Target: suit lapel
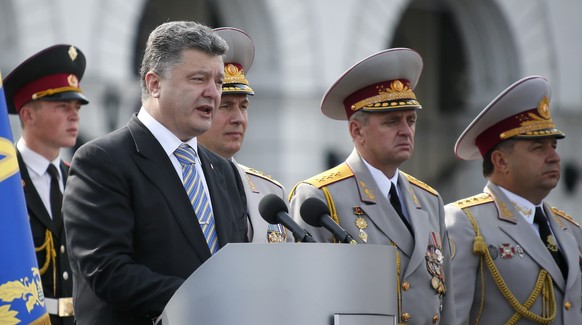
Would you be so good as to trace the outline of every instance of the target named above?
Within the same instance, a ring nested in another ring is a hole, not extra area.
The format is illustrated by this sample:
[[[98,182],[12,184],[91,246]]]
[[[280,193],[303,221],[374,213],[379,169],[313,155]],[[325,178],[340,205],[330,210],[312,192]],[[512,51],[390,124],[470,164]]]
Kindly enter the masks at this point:
[[[60,217],[61,218],[53,218],[52,221],[53,229],[53,234],[57,235],[58,237],[62,237],[63,230],[64,232],[62,213]],[[67,167],[61,159],[59,166],[61,170],[62,179],[63,185],[63,190],[66,183],[66,179],[68,171],[68,165]]]
[[[519,213],[507,196],[494,184],[488,183],[485,191],[492,195],[499,210],[499,220],[500,218],[499,228],[521,246],[526,253],[542,268],[548,271],[552,277],[556,286],[562,289],[565,287],[565,281],[561,272],[548,250],[535,232],[532,227]]]
[[[422,207],[412,187],[406,178],[400,173],[398,182],[401,190],[403,204],[405,205],[408,212],[411,225],[415,236],[414,239],[415,243],[413,252],[409,262],[404,273],[405,277],[411,274],[425,261],[426,252],[428,248],[428,235],[430,232],[429,215]]]
[[[172,164],[166,153],[157,140],[145,126],[134,115],[127,124],[128,129],[135,143],[135,151],[132,156],[137,166],[148,179],[158,188],[160,193],[164,196],[172,213],[172,217],[177,221],[184,235],[198,256],[203,260],[207,259],[211,256],[209,248],[183,185]],[[159,216],[162,218],[170,216]]]
[[[252,235],[249,237],[249,241],[253,242],[253,239],[256,235],[261,236],[266,235],[268,231],[268,227],[266,222],[262,222],[264,221],[258,212],[257,208],[259,204],[261,196],[259,190],[255,188],[250,185],[251,181],[249,177],[243,168],[233,158],[232,161],[235,165],[237,169],[238,175],[242,183],[247,204],[247,209],[249,222],[246,223],[250,227],[247,233]]]
[[[550,223],[553,232],[559,245],[561,253],[562,253],[566,261],[569,270],[575,270],[580,266],[580,260],[578,246],[576,240],[567,230],[569,225],[558,219],[559,217],[554,214],[548,205],[544,204],[544,211]],[[566,290],[571,288],[571,286],[576,282],[576,277],[568,276],[566,283]],[[572,271],[569,271],[568,274],[572,274]]]
[[[371,221],[393,242],[397,245],[402,252],[408,256],[411,256],[414,246],[414,241],[408,230],[397,214],[387,198],[382,195],[380,190],[365,164],[361,159],[358,154],[354,151],[346,161],[354,173],[361,201],[365,203],[362,208]]]
[[[49,213],[46,209],[38,193],[31,180],[26,166],[19,151],[17,151],[17,157],[20,169],[20,171],[23,183],[23,188],[28,211],[29,213],[29,217],[33,217],[37,219],[47,228],[51,230],[51,232],[55,233],[53,227],[52,220]]]

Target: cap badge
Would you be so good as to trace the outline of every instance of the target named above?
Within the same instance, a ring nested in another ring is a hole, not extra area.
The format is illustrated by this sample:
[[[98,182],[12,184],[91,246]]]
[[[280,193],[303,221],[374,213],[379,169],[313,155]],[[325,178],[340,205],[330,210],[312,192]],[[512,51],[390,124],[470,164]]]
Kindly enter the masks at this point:
[[[531,110],[528,112],[515,116],[519,122],[519,126],[513,129],[504,132],[500,134],[500,139],[504,140],[522,134],[534,134],[540,130],[548,129],[552,129],[555,127],[550,115],[550,111],[549,100],[547,96],[544,96],[539,102],[536,110]]]
[[[387,87],[384,83],[376,86],[377,91],[377,95],[358,101],[351,106],[352,111],[356,111],[365,107],[380,107],[396,106],[400,104],[399,102],[394,102],[389,104],[383,102],[398,100],[412,100],[410,104],[418,104],[416,101],[416,96],[412,90],[404,83],[400,80],[393,80]],[[403,106],[406,103],[402,103]]]
[[[236,64],[235,64],[230,63],[226,64],[224,69],[225,73],[225,78],[224,83],[226,84],[230,84],[235,83],[248,85],[248,82],[244,74],[244,72],[243,68],[236,65]]]
[[[68,52],[69,56],[73,62],[77,58],[78,54],[76,48],[74,46],[70,46]]]
[[[547,96],[544,96],[540,101],[538,105],[538,114],[543,118],[547,120],[548,119],[550,119],[550,111],[549,100]]]

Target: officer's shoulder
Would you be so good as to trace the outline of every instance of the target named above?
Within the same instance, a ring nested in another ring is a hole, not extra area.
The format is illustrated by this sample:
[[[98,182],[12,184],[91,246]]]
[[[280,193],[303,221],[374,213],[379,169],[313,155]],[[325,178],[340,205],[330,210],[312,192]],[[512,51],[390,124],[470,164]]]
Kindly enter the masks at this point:
[[[317,188],[321,188],[323,187],[353,176],[353,172],[349,166],[345,162],[335,167],[314,176],[304,181],[304,182],[309,184]]]
[[[282,184],[277,181],[277,180],[273,179],[271,175],[268,175],[263,172],[253,168],[240,164],[239,165],[243,170],[246,173],[253,176],[263,179],[272,183],[282,188]]]
[[[556,215],[568,221],[578,227],[580,227],[580,224],[577,222],[569,215],[563,211],[555,207],[551,207],[552,212]]]
[[[440,195],[439,194],[438,191],[437,191],[427,184],[408,174],[403,172],[401,172],[407,179],[409,183],[410,183],[436,196]]]
[[[452,205],[462,209],[479,205],[492,202],[494,201],[490,194],[485,193],[481,193],[476,195],[456,201],[456,202],[452,203]]]

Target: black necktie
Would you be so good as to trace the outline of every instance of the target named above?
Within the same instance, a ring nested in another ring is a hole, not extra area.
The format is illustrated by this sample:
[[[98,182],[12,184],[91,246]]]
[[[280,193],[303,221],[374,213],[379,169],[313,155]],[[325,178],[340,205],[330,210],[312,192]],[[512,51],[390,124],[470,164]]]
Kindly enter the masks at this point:
[[[62,193],[60,189],[59,182],[59,176],[58,172],[56,168],[53,164],[49,164],[47,171],[51,177],[50,190],[50,197],[51,211],[53,222],[62,220],[61,212],[62,204],[62,197],[63,199]]]
[[[555,237],[552,234],[549,225],[545,216],[541,208],[536,206],[534,221],[539,226],[539,230],[540,236],[549,251],[562,272],[565,279],[567,278],[568,271],[566,263],[563,256],[559,251]]]
[[[392,183],[390,189],[389,194],[390,198],[390,202],[402,221],[408,229],[409,230],[412,235],[414,233],[413,232],[410,224],[406,218],[403,213],[402,208],[397,192],[396,187],[394,183]]]

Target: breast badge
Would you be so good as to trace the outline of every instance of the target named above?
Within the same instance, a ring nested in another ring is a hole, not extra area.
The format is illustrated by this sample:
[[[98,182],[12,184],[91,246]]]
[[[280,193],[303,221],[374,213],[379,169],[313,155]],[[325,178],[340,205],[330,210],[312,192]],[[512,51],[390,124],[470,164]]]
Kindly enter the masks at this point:
[[[499,245],[499,252],[502,258],[507,259],[513,258],[516,252],[516,249],[511,244],[507,243],[503,243]]]
[[[366,220],[363,216],[364,212],[360,206],[354,206],[353,208],[353,212],[357,217],[355,221],[355,226],[359,229],[359,233],[358,235],[361,240],[365,243],[367,243],[368,235],[365,230],[366,229],[368,224]]]
[[[523,258],[524,252],[523,248],[519,245],[516,245],[516,251],[519,257],[522,258]]]
[[[489,253],[492,259],[494,260],[498,257],[499,253],[497,248],[493,245],[490,244],[488,247]]]
[[[267,237],[267,241],[270,243],[281,243],[286,241],[286,233],[282,225],[278,224],[274,225],[275,224],[269,224],[268,226]]]
[[[358,217],[355,222],[356,226],[359,230],[359,236],[361,240],[365,243],[367,243],[368,235],[365,230],[367,227],[367,221],[362,217]]]
[[[429,272],[432,277],[431,282],[431,286],[439,295],[443,296],[446,292],[445,280],[444,276],[443,267],[444,257],[442,249],[442,244],[438,234],[431,231],[430,236],[430,243],[427,250],[425,257],[428,272]]]

